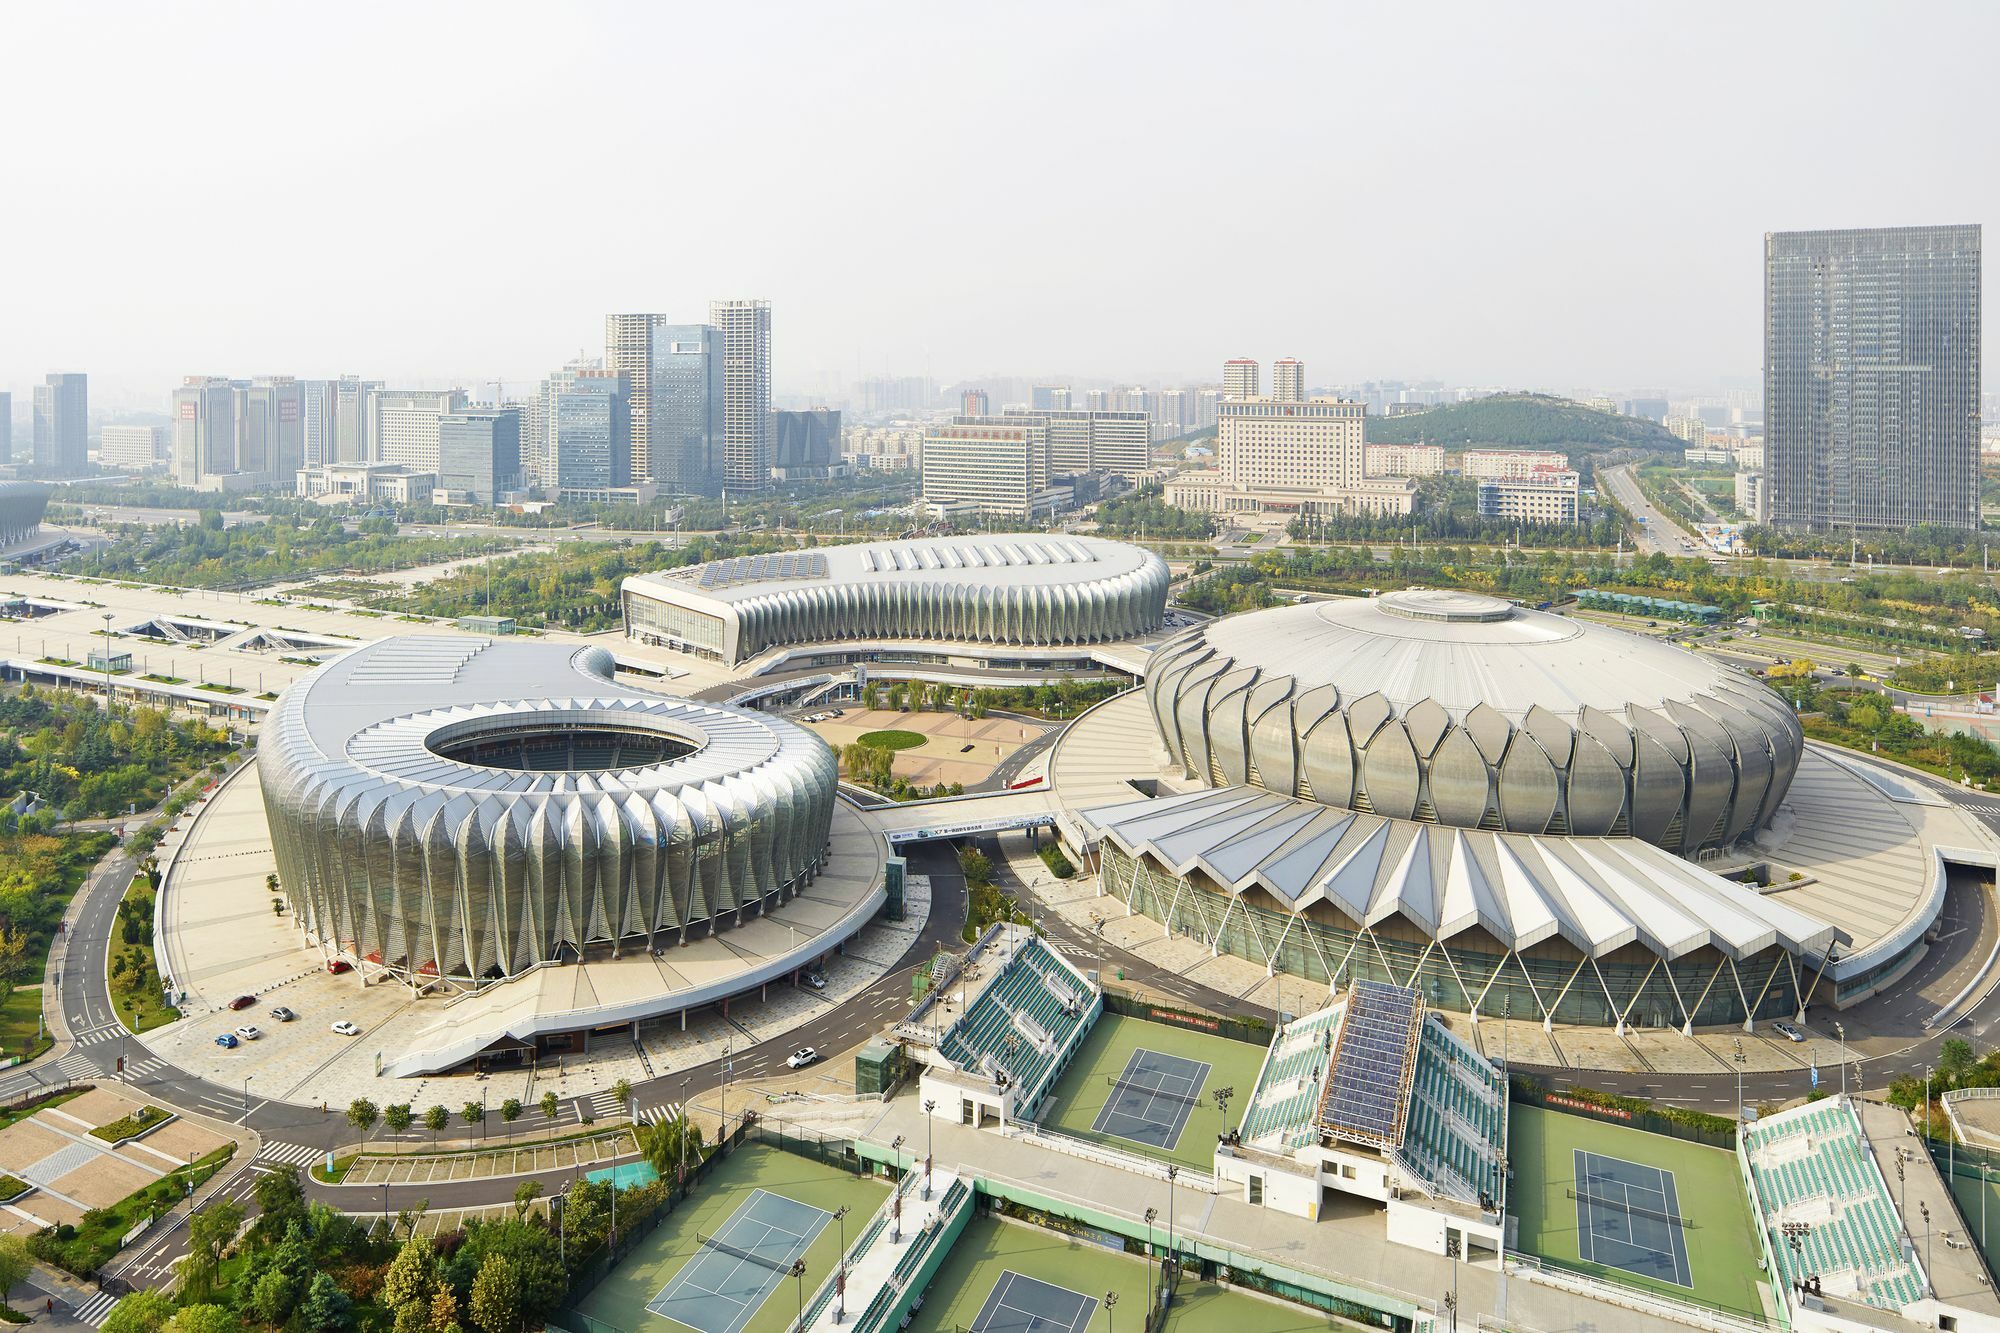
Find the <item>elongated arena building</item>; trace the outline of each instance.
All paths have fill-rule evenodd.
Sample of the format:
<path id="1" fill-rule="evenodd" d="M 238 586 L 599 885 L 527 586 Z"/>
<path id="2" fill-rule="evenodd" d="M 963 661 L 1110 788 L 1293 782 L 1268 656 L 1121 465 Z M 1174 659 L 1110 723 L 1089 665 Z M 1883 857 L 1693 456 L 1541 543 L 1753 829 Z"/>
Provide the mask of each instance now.
<path id="1" fill-rule="evenodd" d="M 322 947 L 409 978 L 495 979 L 599 949 L 666 948 L 725 930 L 798 895 L 825 863 L 835 796 L 836 762 L 823 742 L 787 722 L 750 711 L 644 693 L 614 683 L 611 656 L 597 647 L 409 635 L 369 644 L 302 677 L 274 704 L 260 750 L 259 773 L 279 869 L 303 927 Z"/>

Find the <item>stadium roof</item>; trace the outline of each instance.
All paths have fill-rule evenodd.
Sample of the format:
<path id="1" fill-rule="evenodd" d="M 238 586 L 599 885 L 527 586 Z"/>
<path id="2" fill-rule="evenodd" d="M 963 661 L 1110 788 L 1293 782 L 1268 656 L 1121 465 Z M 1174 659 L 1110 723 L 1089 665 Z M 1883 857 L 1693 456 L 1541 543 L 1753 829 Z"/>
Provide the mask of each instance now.
<path id="1" fill-rule="evenodd" d="M 1292 676 L 1299 692 L 1332 684 L 1348 699 L 1378 692 L 1399 711 L 1428 698 L 1460 718 L 1482 702 L 1516 719 L 1536 705 L 1560 715 L 1574 715 L 1585 707 L 1619 713 L 1632 704 L 1650 707 L 1700 696 L 1728 698 L 1762 688 L 1731 669 L 1656 639 L 1513 605 L 1499 599 L 1463 592 L 1413 590 L 1364 599 L 1343 599 L 1277 608 L 1211 622 L 1203 631 L 1216 651 L 1271 676 Z"/>
<path id="2" fill-rule="evenodd" d="M 807 551 L 729 558 L 674 570 L 628 577 L 626 585 L 684 596 L 692 592 L 724 603 L 834 584 L 905 583 L 912 581 L 1000 584 L 1028 587 L 1085 584 L 1129 574 L 1158 559 L 1144 548 L 1101 538 L 1031 533 L 1027 534 L 971 535 L 824 546 Z"/>
<path id="3" fill-rule="evenodd" d="M 1398 915 L 1441 940 L 1478 925 L 1507 947 L 1519 950 L 1559 935 L 1591 957 L 1602 957 L 1630 943 L 1641 943 L 1670 960 L 1707 945 L 1739 961 L 1775 945 L 1796 955 L 1821 956 L 1845 933 L 1641 840 L 1514 834 L 1449 828 L 1343 810 L 1247 787 L 1228 787 L 1077 812 L 1091 839 L 1103 836 L 1133 855 L 1146 854 L 1182 877 L 1198 869 L 1232 894 L 1259 887 L 1292 912 L 1323 902 L 1364 927 Z"/>

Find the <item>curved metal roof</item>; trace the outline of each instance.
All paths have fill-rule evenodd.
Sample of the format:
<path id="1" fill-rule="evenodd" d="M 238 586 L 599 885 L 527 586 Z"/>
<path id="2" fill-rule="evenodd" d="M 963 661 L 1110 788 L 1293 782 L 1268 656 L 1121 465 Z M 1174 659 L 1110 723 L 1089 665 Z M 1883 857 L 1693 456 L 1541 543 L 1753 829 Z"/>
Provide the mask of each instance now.
<path id="1" fill-rule="evenodd" d="M 1287 606 L 1223 618 L 1195 632 L 1220 654 L 1267 674 L 1294 676 L 1301 692 L 1322 684 L 1336 685 L 1344 698 L 1378 692 L 1398 710 L 1429 698 L 1459 718 L 1481 703 L 1518 719 L 1536 705 L 1560 715 L 1575 715 L 1587 706 L 1607 712 L 1758 689 L 1747 677 L 1676 646 L 1617 629 L 1523 608 L 1478 594 L 1425 590 Z"/>

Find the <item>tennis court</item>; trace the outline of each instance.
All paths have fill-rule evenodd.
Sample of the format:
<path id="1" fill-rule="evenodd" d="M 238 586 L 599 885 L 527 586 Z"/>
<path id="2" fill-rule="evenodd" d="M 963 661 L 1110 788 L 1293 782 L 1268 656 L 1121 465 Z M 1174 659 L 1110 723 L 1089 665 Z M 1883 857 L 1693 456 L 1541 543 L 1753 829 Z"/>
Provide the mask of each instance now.
<path id="1" fill-rule="evenodd" d="M 1212 1170 L 1215 1138 L 1229 1124 L 1240 1121 L 1246 1101 L 1252 1094 L 1266 1048 L 1162 1022 L 1108 1013 L 1099 1018 L 1041 1111 L 1044 1127 L 1119 1149 L 1204 1170 Z M 1216 1107 L 1212 1093 L 1223 1087 L 1234 1089 L 1226 1118 Z"/>
<path id="2" fill-rule="evenodd" d="M 1099 1302 L 1095 1298 L 1009 1270 L 1002 1273 L 968 1333 L 1085 1333 Z"/>
<path id="3" fill-rule="evenodd" d="M 1758 1267 L 1759 1243 L 1733 1152 L 1639 1130 L 1623 1124 L 1514 1103 L 1510 1108 L 1508 1150 L 1513 1171 L 1508 1210 L 1519 1219 L 1518 1249 L 1552 1264 L 1743 1315 L 1766 1316 L 1768 1291 Z"/>
<path id="4" fill-rule="evenodd" d="M 908 1333 L 1067 1333 L 1072 1328 L 1081 1333 L 1137 1333 L 1146 1322 L 1148 1278 L 1156 1272 L 1143 1258 L 1022 1223 L 984 1216 L 974 1218 L 944 1260 Z M 1319 1333 L 1356 1327 L 1315 1310 L 1252 1295 L 1220 1284 L 1184 1277 L 1164 1325 L 1164 1333 Z M 1107 1311 L 1104 1300 L 1113 1292 L 1119 1297 L 1115 1311 Z"/>
<path id="5" fill-rule="evenodd" d="M 1578 1148 L 1572 1153 L 1577 1184 L 1572 1190 L 1575 1200 L 1581 1259 L 1691 1289 L 1692 1283 L 1674 1178 L 1671 1172 Z"/>
<path id="6" fill-rule="evenodd" d="M 762 1276 L 778 1277 L 735 1333 L 785 1333 L 798 1314 L 793 1281 L 752 1262 L 731 1287 L 721 1276 L 712 1238 L 776 1258 L 782 1251 L 782 1236 L 758 1246 L 759 1230 L 735 1221 L 738 1217 L 803 1235 L 800 1219 L 850 1208 L 843 1225 L 822 1224 L 801 1254 L 806 1263 L 805 1292 L 807 1297 L 836 1265 L 841 1233 L 850 1244 L 889 1196 L 886 1183 L 763 1144 L 750 1143 L 712 1165 L 696 1193 L 668 1216 L 575 1305 L 579 1312 L 605 1325 L 632 1333 L 682 1333 L 728 1327 L 721 1302 L 704 1316 L 699 1302 L 677 1303 L 674 1313 L 662 1314 L 652 1308 L 665 1294 L 696 1296 L 699 1288 L 727 1291 L 732 1299 L 748 1298 Z M 679 1292 L 672 1292 L 676 1277 L 689 1268 L 696 1270 Z M 684 1321 L 682 1312 L 714 1321 L 700 1324 Z M 771 1197 L 768 1203 L 749 1204 L 759 1194 Z"/>
<path id="7" fill-rule="evenodd" d="M 1111 1092 L 1092 1126 L 1093 1131 L 1161 1150 L 1172 1149 L 1178 1142 L 1210 1072 L 1209 1064 L 1140 1047 L 1130 1054 L 1125 1069 L 1111 1080 Z"/>
<path id="8" fill-rule="evenodd" d="M 713 1236 L 697 1234 L 699 1249 L 646 1306 L 648 1311 L 703 1333 L 739 1333 L 832 1219 L 826 1211 L 756 1188 Z"/>

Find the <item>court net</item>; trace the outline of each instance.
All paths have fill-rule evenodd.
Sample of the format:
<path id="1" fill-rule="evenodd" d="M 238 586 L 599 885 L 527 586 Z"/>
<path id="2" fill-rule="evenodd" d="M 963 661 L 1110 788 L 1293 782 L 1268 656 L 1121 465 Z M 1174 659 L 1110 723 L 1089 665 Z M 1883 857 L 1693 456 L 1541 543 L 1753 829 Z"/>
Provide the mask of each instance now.
<path id="1" fill-rule="evenodd" d="M 1663 1211 L 1650 1209 L 1635 1205 L 1624 1199 L 1614 1199 L 1569 1188 L 1565 1191 L 1570 1199 L 1578 1199 L 1593 1205 L 1673 1225 L 1685 1230 L 1693 1228 L 1693 1223 L 1683 1216 Z"/>
<path id="2" fill-rule="evenodd" d="M 1190 1106 L 1199 1106 L 1200 1098 L 1196 1092 L 1182 1093 L 1162 1088 L 1135 1083 L 1124 1080 L 1117 1075 L 1107 1074 L 1105 1078 L 1108 1085 L 1113 1089 L 1151 1096 Z"/>
<path id="3" fill-rule="evenodd" d="M 780 1273 L 789 1273 L 795 1256 L 789 1252 L 782 1258 L 758 1253 L 754 1250 L 732 1244 L 697 1230 L 696 1235 L 699 1244 L 739 1259 L 755 1263 Z"/>

